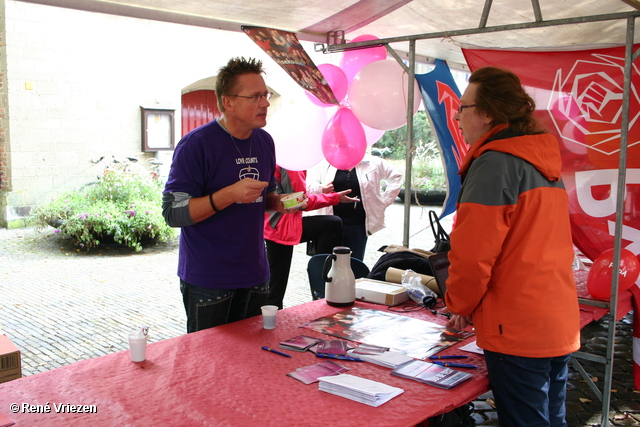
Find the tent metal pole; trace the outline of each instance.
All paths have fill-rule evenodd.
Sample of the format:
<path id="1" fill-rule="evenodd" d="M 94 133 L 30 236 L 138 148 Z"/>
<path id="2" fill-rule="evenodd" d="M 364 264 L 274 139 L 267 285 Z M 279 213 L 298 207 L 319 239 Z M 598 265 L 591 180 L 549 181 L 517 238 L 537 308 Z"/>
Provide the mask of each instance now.
<path id="1" fill-rule="evenodd" d="M 631 12 L 626 12 L 558 19 L 538 21 L 478 28 L 474 28 L 444 31 L 380 39 L 370 41 L 366 41 L 338 44 L 324 45 L 321 50 L 324 52 L 341 52 L 347 49 L 393 43 L 414 41 L 418 40 L 442 38 L 449 38 L 455 36 L 468 35 L 497 32 L 528 29 L 595 22 L 624 19 L 640 16 L 640 11 L 633 11 Z"/>
<path id="2" fill-rule="evenodd" d="M 532 5 L 536 22 L 542 22 L 543 20 L 540 6 L 538 0 L 532 0 Z"/>
<path id="3" fill-rule="evenodd" d="M 414 99 L 415 75 L 415 40 L 411 40 L 409 46 L 408 88 L 407 101 L 407 134 L 405 164 L 405 187 L 404 210 L 403 246 L 409 248 L 409 231 L 410 217 L 412 170 L 412 163 L 414 147 L 413 109 Z"/>
<path id="4" fill-rule="evenodd" d="M 635 22 L 633 17 L 627 17 L 627 25 L 625 55 L 623 97 L 618 174 L 616 205 L 616 214 L 614 240 L 614 255 L 613 259 L 614 271 L 617 271 L 620 264 L 622 235 L 624 199 L 626 191 L 626 167 L 629 121 L 629 105 L 632 69 L 634 26 Z M 607 346 L 604 385 L 603 389 L 601 426 L 606 427 L 610 426 L 608 417 L 610 404 L 613 363 L 617 317 L 619 278 L 619 274 L 613 274 L 612 277 Z"/>
<path id="5" fill-rule="evenodd" d="M 485 0 L 485 3 L 484 8 L 482 12 L 480 23 L 479 22 L 478 28 L 485 28 L 488 20 L 489 15 L 492 5 L 492 0 Z"/>

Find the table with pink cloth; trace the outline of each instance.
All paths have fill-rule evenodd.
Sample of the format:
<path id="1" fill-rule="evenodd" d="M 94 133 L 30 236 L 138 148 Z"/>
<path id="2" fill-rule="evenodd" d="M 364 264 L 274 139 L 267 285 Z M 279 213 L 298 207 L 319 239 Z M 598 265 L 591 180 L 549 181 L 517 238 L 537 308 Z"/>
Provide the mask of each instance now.
<path id="1" fill-rule="evenodd" d="M 465 362 L 479 366 L 471 379 L 450 390 L 446 390 L 390 375 L 390 369 L 366 362 L 337 361 L 350 369 L 347 373 L 404 389 L 403 393 L 377 408 L 318 390 L 318 383 L 306 385 L 286 375 L 296 369 L 323 361 L 310 352 L 289 352 L 293 357 L 288 358 L 262 350 L 261 346 L 277 348 L 280 341 L 302 334 L 327 339 L 336 338 L 299 326 L 305 323 L 344 310 L 327 305 L 323 299 L 278 311 L 276 330 L 264 330 L 260 316 L 147 345 L 147 361 L 131 363 L 128 350 L 75 363 L 56 369 L 0 384 L 0 411 L 15 420 L 18 426 L 52 426 L 122 425 L 145 426 L 169 425 L 200 426 L 331 426 L 413 426 L 432 416 L 443 413 L 468 402 L 490 389 L 483 356 L 471 352 Z M 51 413 L 12 413 L 9 406 L 15 404 L 51 406 Z M 96 413 L 56 413 L 54 405 L 64 405 L 95 405 Z M 444 325 L 447 319 L 424 310 L 400 314 Z M 472 337 L 441 352 L 446 355 L 460 353 L 458 347 L 473 341 Z M 386 306 L 356 302 L 355 307 L 388 310 Z"/>

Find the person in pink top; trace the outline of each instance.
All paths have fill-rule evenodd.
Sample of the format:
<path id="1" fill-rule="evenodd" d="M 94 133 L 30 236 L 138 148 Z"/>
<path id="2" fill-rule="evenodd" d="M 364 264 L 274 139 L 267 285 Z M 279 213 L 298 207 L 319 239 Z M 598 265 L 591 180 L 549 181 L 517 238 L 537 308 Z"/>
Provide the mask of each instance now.
<path id="1" fill-rule="evenodd" d="M 269 293 L 268 304 L 283 308 L 283 301 L 287 286 L 294 246 L 302 242 L 307 242 L 313 240 L 317 242 L 317 253 L 332 253 L 333 247 L 342 245 L 342 222 L 340 218 L 334 215 L 303 216 L 301 211 L 286 215 L 276 212 L 265 215 L 264 234 L 268 261 L 271 272 L 269 283 Z M 306 192 L 306 171 L 291 171 L 277 166 L 275 176 L 278 183 L 278 192 L 285 193 Z M 306 206 L 301 207 L 301 210 L 313 210 L 342 203 L 354 203 L 359 199 L 347 196 L 352 190 L 322 194 L 307 194 Z"/>

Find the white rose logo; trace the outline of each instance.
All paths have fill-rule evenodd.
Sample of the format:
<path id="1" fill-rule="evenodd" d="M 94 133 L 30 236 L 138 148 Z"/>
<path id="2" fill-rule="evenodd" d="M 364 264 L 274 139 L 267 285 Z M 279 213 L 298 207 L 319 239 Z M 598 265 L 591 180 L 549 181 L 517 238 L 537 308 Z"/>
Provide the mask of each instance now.
<path id="1" fill-rule="evenodd" d="M 617 167 L 622 118 L 624 63 L 624 58 L 600 54 L 592 54 L 590 60 L 577 60 L 568 72 L 564 69 L 557 70 L 548 107 L 551 118 L 558 134 L 562 136 L 564 144 L 573 152 L 587 154 L 592 164 L 601 167 Z M 634 126 L 640 117 L 640 100 L 636 85 L 639 73 L 635 64 L 632 70 L 633 78 L 631 88 L 628 144 L 629 154 L 628 159 L 633 159 L 632 146 L 636 152 L 640 147 L 640 126 Z"/>

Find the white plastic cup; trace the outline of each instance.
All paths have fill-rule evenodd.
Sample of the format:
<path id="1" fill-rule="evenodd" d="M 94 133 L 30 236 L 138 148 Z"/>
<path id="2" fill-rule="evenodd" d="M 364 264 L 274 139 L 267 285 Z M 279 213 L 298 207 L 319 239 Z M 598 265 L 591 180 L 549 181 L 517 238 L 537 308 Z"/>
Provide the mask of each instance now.
<path id="1" fill-rule="evenodd" d="M 146 354 L 147 336 L 139 337 L 134 335 L 130 335 L 129 338 L 130 354 L 132 362 L 143 362 L 146 358 Z"/>
<path id="2" fill-rule="evenodd" d="M 263 325 L 264 329 L 275 329 L 276 325 L 276 319 L 278 308 L 278 306 L 272 305 L 266 305 L 261 307 L 262 313 Z"/>

